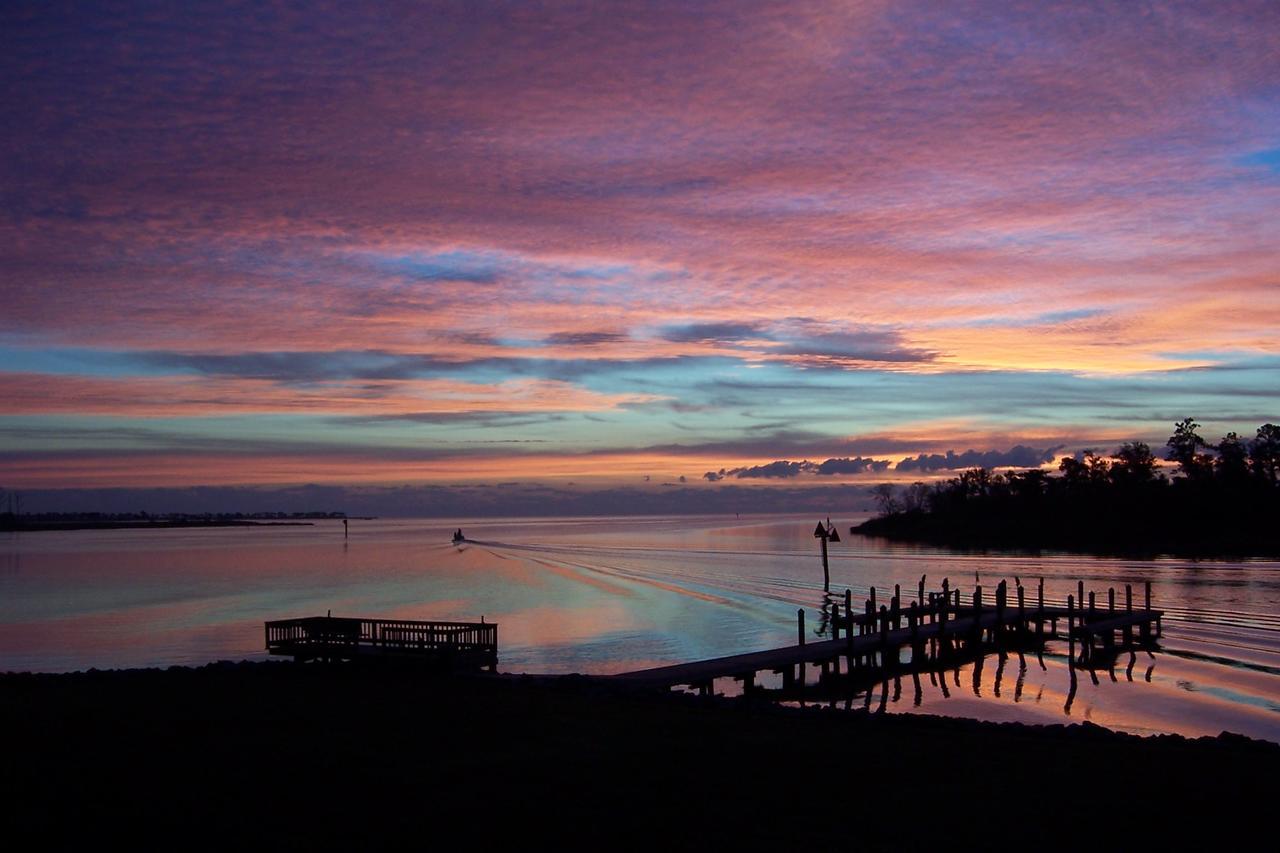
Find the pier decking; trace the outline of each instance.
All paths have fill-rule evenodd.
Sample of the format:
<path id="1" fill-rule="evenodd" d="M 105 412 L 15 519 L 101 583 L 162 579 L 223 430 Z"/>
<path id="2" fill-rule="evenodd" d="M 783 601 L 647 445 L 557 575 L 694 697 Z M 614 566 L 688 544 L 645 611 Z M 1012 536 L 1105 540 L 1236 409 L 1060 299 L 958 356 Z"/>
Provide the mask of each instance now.
<path id="1" fill-rule="evenodd" d="M 804 693 L 806 665 L 818 666 L 820 684 L 844 677 L 867 682 L 906 672 L 922 672 L 976 657 L 995 647 L 1041 645 L 1048 639 L 1067 639 L 1071 667 L 1088 668 L 1118 648 L 1151 647 L 1161 632 L 1162 611 L 1151 609 L 1150 583 L 1146 584 L 1144 608 L 1134 608 L 1131 587 L 1126 586 L 1123 609 L 1117 609 L 1114 589 L 1108 591 L 1108 607 L 1099 610 L 1094 594 L 1089 594 L 1087 608 L 1077 604 L 1085 598 L 1082 582 L 1063 606 L 1046 604 L 1041 581 L 1034 603 L 1027 604 L 1024 586 L 1017 585 L 1015 601 L 1010 603 L 1006 581 L 996 587 L 994 603 L 985 605 L 981 586 L 975 587 L 969 604 L 961 604 L 961 593 L 944 581 L 941 591 L 926 594 L 922 577 L 916 600 L 902 608 L 898 586 L 888 604 L 877 608 L 874 587 L 861 612 L 854 612 L 851 592 L 846 590 L 844 612 L 836 602 L 824 616 L 833 639 L 807 642 L 804 610 L 798 612 L 798 644 L 780 648 L 625 673 L 614 677 L 638 686 L 669 689 L 683 685 L 710 694 L 717 678 L 730 678 L 742 682 L 744 694 L 757 693 L 756 676 L 763 671 L 782 675 L 782 690 L 772 692 L 778 699 Z M 911 652 L 907 663 L 901 658 L 904 647 Z"/>
<path id="2" fill-rule="evenodd" d="M 497 666 L 497 624 L 479 623 L 391 620 L 318 616 L 265 622 L 266 648 L 269 654 L 291 656 L 297 661 L 320 660 L 394 659 L 419 661 L 451 668 L 487 668 L 492 672 Z"/>

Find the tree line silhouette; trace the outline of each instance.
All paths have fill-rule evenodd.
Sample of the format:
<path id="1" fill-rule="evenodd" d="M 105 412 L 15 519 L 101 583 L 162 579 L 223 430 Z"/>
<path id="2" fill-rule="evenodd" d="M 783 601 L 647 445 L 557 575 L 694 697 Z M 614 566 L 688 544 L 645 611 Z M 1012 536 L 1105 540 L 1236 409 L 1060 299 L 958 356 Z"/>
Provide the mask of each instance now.
<path id="1" fill-rule="evenodd" d="M 1177 554 L 1195 556 L 1280 555 L 1280 426 L 1269 423 L 1259 427 L 1251 441 L 1231 432 L 1213 444 L 1199 434 L 1200 425 L 1188 417 L 1175 425 L 1163 458 L 1175 465 L 1169 476 L 1147 443 L 1126 442 L 1108 457 L 1090 451 L 1060 459 L 1057 475 L 1040 468 L 1002 473 L 974 467 L 951 479 L 931 484 L 915 483 L 902 489 L 886 483 L 873 489 L 881 515 L 853 529 L 856 533 L 954 546 L 1068 550 L 1131 555 Z"/>

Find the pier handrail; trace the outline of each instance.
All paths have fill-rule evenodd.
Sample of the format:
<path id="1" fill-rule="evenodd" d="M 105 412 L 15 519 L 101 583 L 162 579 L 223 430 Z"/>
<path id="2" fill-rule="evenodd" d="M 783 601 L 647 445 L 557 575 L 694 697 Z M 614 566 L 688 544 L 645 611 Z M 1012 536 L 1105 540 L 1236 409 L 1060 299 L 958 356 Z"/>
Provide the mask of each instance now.
<path id="1" fill-rule="evenodd" d="M 481 623 L 353 618 L 349 617 L 315 616 L 265 622 L 266 643 L 268 651 L 283 646 L 298 646 L 317 645 L 330 646 L 409 647 L 423 649 L 443 649 L 461 651 L 497 651 L 497 624 Z"/>

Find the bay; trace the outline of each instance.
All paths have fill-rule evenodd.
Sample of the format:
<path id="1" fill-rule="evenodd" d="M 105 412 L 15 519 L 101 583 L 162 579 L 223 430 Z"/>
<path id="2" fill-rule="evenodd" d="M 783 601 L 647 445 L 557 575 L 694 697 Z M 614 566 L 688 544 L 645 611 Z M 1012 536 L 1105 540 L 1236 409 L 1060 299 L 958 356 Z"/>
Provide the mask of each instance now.
<path id="1" fill-rule="evenodd" d="M 319 614 L 389 618 L 480 620 L 499 623 L 500 670 L 507 672 L 607 674 L 794 643 L 797 609 L 806 609 L 809 635 L 821 638 L 822 576 L 811 516 L 556 518 L 555 519 L 353 520 L 346 538 L 339 520 L 301 527 L 70 531 L 0 535 L 0 671 L 50 671 L 201 664 L 215 660 L 264 659 L 264 620 Z M 970 554 L 849 536 L 831 548 L 832 591 L 862 600 L 874 585 L 883 600 L 896 582 L 911 596 L 923 574 L 932 589 L 945 577 L 964 590 L 1017 578 L 1032 591 L 1043 578 L 1049 601 L 1062 601 L 1080 579 L 1103 598 L 1107 587 L 1153 583 L 1156 607 L 1167 611 L 1161 650 L 1121 657 L 1115 670 L 1077 676 L 1074 693 L 1063 650 L 1051 643 L 1044 657 L 995 656 L 933 678 L 880 685 L 848 702 L 852 708 L 1048 723 L 1087 721 L 1134 733 L 1216 734 L 1223 730 L 1280 742 L 1280 563 L 1272 561 L 1125 560 L 1053 553 L 1035 556 Z M 470 542 L 454 547 L 449 534 L 461 525 Z M 862 516 L 832 518 L 843 533 Z"/>

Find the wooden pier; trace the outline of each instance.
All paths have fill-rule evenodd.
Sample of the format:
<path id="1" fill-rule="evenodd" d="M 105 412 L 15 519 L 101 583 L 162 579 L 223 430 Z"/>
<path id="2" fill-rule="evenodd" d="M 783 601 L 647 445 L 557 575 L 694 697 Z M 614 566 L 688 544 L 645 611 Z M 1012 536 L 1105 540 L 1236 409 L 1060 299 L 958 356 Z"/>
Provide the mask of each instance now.
<path id="1" fill-rule="evenodd" d="M 392 620 L 319 616 L 265 622 L 266 648 L 269 654 L 291 656 L 298 662 L 313 660 L 333 661 L 378 659 L 422 662 L 450 669 L 488 669 L 495 672 L 497 664 L 497 624 L 482 622 L 478 623 Z"/>
<path id="2" fill-rule="evenodd" d="M 1162 631 L 1162 611 L 1152 609 L 1150 582 L 1146 584 L 1143 606 L 1135 609 L 1131 585 L 1126 587 L 1118 610 L 1115 589 L 1108 590 L 1106 607 L 1099 608 L 1092 592 L 1085 607 L 1083 582 L 1063 606 L 1046 603 L 1042 580 L 1033 601 L 1028 601 L 1025 588 L 1019 584 L 1011 601 L 1007 582 L 1001 580 L 991 601 L 984 598 L 982 586 L 975 587 L 968 601 L 944 579 L 941 590 L 926 593 L 922 577 L 915 600 L 903 607 L 900 587 L 895 587 L 888 603 L 877 606 L 874 587 L 860 612 L 854 610 L 851 591 L 846 591 L 843 612 L 838 602 L 823 614 L 832 639 L 809 643 L 805 630 L 805 610 L 798 611 L 798 644 L 781 648 L 624 673 L 614 678 L 639 686 L 666 689 L 684 686 L 711 695 L 716 679 L 727 678 L 742 682 L 744 695 L 767 692 L 775 699 L 802 698 L 806 690 L 806 666 L 816 666 L 820 688 L 836 682 L 867 683 L 906 673 L 932 671 L 977 658 L 994 649 L 1040 647 L 1049 639 L 1066 640 L 1071 668 L 1089 669 L 1106 663 L 1119 649 L 1153 648 Z M 769 672 L 782 676 L 782 690 L 763 691 L 756 683 L 758 673 Z M 904 662 L 903 649 L 911 653 Z"/>

